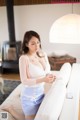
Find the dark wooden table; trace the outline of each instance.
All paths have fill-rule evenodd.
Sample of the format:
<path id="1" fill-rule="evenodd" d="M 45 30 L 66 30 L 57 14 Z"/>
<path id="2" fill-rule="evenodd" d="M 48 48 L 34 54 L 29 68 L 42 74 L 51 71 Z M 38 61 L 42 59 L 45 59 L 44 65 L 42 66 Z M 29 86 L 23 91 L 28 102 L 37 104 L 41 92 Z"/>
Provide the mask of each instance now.
<path id="1" fill-rule="evenodd" d="M 69 55 L 64 55 L 66 56 L 59 56 L 61 57 L 53 56 L 48 56 L 49 61 L 51 68 L 51 70 L 60 70 L 61 66 L 65 63 L 68 62 L 72 65 L 74 63 L 76 63 L 76 58 Z"/>

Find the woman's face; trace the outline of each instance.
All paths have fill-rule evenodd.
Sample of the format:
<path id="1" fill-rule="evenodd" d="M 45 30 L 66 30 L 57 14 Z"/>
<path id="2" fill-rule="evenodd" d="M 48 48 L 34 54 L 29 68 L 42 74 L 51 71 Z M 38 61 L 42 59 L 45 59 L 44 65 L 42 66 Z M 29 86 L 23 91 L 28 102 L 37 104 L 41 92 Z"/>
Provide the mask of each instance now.
<path id="1" fill-rule="evenodd" d="M 27 46 L 29 48 L 29 52 L 34 53 L 38 51 L 39 51 L 40 47 L 40 41 L 38 40 L 39 39 L 33 36 L 29 42 Z"/>

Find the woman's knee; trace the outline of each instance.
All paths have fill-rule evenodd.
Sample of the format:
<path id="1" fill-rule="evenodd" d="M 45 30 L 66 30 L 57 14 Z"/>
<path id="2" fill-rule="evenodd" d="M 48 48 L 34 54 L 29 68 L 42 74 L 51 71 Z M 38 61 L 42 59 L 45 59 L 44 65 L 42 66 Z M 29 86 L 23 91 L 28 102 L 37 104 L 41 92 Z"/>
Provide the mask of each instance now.
<path id="1" fill-rule="evenodd" d="M 34 120 L 35 116 L 36 115 L 27 115 L 26 117 L 25 115 L 25 120 Z"/>

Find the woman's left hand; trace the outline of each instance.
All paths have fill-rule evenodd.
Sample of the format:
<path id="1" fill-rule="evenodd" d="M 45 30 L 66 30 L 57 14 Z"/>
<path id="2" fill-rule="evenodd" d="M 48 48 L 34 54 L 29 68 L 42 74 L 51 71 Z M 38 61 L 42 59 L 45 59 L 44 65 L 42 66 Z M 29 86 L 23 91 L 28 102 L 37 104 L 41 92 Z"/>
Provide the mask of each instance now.
<path id="1" fill-rule="evenodd" d="M 50 79 L 51 78 L 53 78 L 49 80 L 49 83 L 53 83 L 55 81 L 56 77 L 56 76 L 52 74 L 48 74 Z"/>

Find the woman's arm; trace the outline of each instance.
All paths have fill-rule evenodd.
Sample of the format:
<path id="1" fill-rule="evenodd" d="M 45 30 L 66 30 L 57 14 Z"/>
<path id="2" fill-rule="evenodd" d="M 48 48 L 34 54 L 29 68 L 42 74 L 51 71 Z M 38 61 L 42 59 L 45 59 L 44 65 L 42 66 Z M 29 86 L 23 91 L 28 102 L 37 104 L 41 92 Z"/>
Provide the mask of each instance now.
<path id="1" fill-rule="evenodd" d="M 28 64 L 29 66 L 28 62 L 29 63 L 28 61 L 28 57 L 26 55 L 22 55 L 19 59 L 19 69 L 20 77 L 22 84 L 32 86 L 30 85 L 35 85 L 36 83 L 37 82 L 33 79 L 30 79 L 30 76 L 28 68 L 29 70 L 28 66 L 29 68 Z"/>

